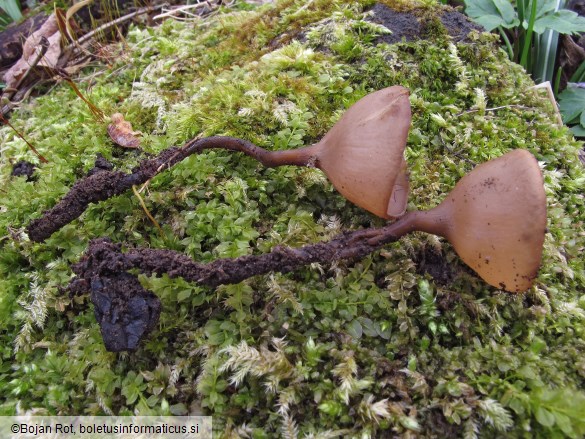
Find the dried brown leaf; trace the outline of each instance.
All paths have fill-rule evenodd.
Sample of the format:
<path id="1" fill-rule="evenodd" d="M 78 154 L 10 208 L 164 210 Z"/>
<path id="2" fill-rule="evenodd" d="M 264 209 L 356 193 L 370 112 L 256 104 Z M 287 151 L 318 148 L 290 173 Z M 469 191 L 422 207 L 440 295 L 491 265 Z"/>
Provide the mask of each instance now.
<path id="1" fill-rule="evenodd" d="M 23 52 L 21 57 L 14 66 L 13 66 L 5 73 L 4 78 L 7 88 L 16 88 L 21 78 L 30 68 L 34 61 L 41 46 L 41 40 L 44 36 L 49 43 L 48 48 L 44 55 L 36 66 L 45 67 L 56 68 L 61 54 L 61 34 L 58 27 L 56 14 L 52 13 L 39 29 L 30 35 L 26 40 L 23 46 Z"/>
<path id="2" fill-rule="evenodd" d="M 142 133 L 138 131 L 133 131 L 132 125 L 124 119 L 123 115 L 119 113 L 116 113 L 111 116 L 112 123 L 108 126 L 107 130 L 110 137 L 114 143 L 125 148 L 140 148 L 140 139 L 136 136 Z"/>

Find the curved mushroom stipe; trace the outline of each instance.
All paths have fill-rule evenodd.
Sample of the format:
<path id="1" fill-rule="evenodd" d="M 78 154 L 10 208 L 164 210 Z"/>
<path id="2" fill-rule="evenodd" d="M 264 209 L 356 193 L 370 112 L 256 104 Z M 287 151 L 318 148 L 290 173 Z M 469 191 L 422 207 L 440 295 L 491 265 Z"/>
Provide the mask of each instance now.
<path id="1" fill-rule="evenodd" d="M 513 292 L 523 291 L 531 286 L 540 265 L 546 222 L 546 201 L 541 173 L 535 158 L 528 151 L 516 150 L 501 157 L 480 165 L 459 181 L 453 190 L 440 205 L 428 211 L 410 211 L 388 226 L 341 233 L 330 241 L 307 245 L 299 248 L 277 247 L 269 253 L 221 259 L 205 264 L 198 263 L 180 252 L 143 248 L 129 249 L 125 255 L 120 252 L 120 246 L 103 239 L 93 240 L 81 261 L 73 267 L 78 279 L 71 283 L 77 287 L 91 283 L 95 276 L 101 276 L 136 268 L 146 274 L 168 275 L 214 287 L 224 284 L 238 283 L 249 277 L 275 271 L 285 273 L 314 262 L 325 264 L 342 259 L 358 259 L 413 231 L 422 231 L 447 237 L 463 260 L 491 285 Z"/>
<path id="2" fill-rule="evenodd" d="M 210 148 L 221 148 L 242 152 L 256 159 L 269 168 L 285 165 L 313 166 L 322 170 L 337 190 L 348 200 L 380 217 L 388 219 L 397 218 L 405 213 L 409 189 L 407 168 L 404 153 L 411 121 L 411 111 L 408 90 L 401 86 L 392 86 L 369 94 L 359 100 L 348 109 L 339 120 L 318 143 L 294 150 L 268 151 L 242 140 L 225 137 L 217 137 L 215 142 L 197 145 L 197 151 Z"/>
<path id="3" fill-rule="evenodd" d="M 383 218 L 394 218 L 404 214 L 408 195 L 408 176 L 403 155 L 411 119 L 408 90 L 398 85 L 369 94 L 351 106 L 327 135 L 317 144 L 293 150 L 268 151 L 242 139 L 222 136 L 190 139 L 182 148 L 167 148 L 153 158 L 144 160 L 129 174 L 109 169 L 101 169 L 98 165 L 85 177 L 77 181 L 67 194 L 52 208 L 44 212 L 41 218 L 33 219 L 26 229 L 31 241 L 42 242 L 62 227 L 80 216 L 90 204 L 105 200 L 129 190 L 134 185 L 142 184 L 191 155 L 210 149 L 223 149 L 245 153 L 254 158 L 267 167 L 275 167 L 283 165 L 314 166 L 323 170 L 340 193 L 356 204 Z"/>
<path id="4" fill-rule="evenodd" d="M 512 292 L 520 292 L 529 289 L 537 275 L 541 261 L 543 245 L 546 229 L 546 201 L 542 173 L 534 156 L 526 150 L 515 150 L 500 157 L 480 165 L 458 182 L 453 190 L 440 205 L 430 210 L 409 212 L 397 222 L 385 227 L 387 233 L 392 232 L 400 236 L 411 231 L 422 231 L 445 237 L 452 245 L 462 260 L 490 285 Z"/>

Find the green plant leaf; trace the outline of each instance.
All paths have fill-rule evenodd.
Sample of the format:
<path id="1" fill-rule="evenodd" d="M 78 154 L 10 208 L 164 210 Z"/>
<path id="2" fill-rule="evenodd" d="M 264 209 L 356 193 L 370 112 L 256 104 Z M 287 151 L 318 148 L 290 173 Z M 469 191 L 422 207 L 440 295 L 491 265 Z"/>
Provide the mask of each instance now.
<path id="1" fill-rule="evenodd" d="M 573 436 L 574 432 L 570 418 L 562 413 L 556 412 L 554 415 L 556 424 L 561 430 L 561 431 L 569 436 Z"/>
<path id="2" fill-rule="evenodd" d="M 570 129 L 575 137 L 581 138 L 585 138 L 585 128 L 584 128 L 580 125 L 576 125 L 571 127 L 570 128 Z"/>
<path id="3" fill-rule="evenodd" d="M 552 427 L 555 423 L 555 417 L 553 413 L 552 413 L 548 410 L 542 407 L 539 407 L 536 412 L 536 418 L 537 420 L 542 426 L 547 427 Z"/>
<path id="4" fill-rule="evenodd" d="M 583 61 L 578 68 L 573 74 L 569 80 L 572 83 L 583 82 L 585 78 L 585 61 Z"/>
<path id="5" fill-rule="evenodd" d="M 559 33 L 552 29 L 547 29 L 540 35 L 534 39 L 535 49 L 535 55 L 531 71 L 534 80 L 538 83 L 548 81 L 552 81 L 553 77 L 558 45 Z M 560 8 L 564 6 L 564 0 L 550 0 L 541 2 L 537 6 L 537 18 L 546 12 L 556 12 Z"/>
<path id="6" fill-rule="evenodd" d="M 500 26 L 510 28 L 518 26 L 520 23 L 516 12 L 511 2 L 507 0 L 465 0 L 466 9 L 465 10 L 466 14 L 476 22 L 484 27 L 488 32 Z"/>
<path id="7" fill-rule="evenodd" d="M 557 11 L 561 6 L 559 0 L 536 0 L 537 4 L 536 5 L 536 17 L 538 18 L 543 16 L 551 12 Z M 528 4 L 531 5 L 531 0 Z"/>
<path id="8" fill-rule="evenodd" d="M 577 118 L 582 114 L 585 109 L 585 89 L 571 83 L 569 83 L 564 91 L 558 96 L 560 110 L 564 124 L 569 124 L 576 121 Z"/>
<path id="9" fill-rule="evenodd" d="M 420 425 L 416 419 L 416 418 L 405 416 L 400 416 L 399 419 L 400 424 L 404 427 L 408 429 L 413 431 L 417 431 L 417 432 L 421 430 Z"/>
<path id="10" fill-rule="evenodd" d="M 562 34 L 574 34 L 585 31 L 585 17 L 578 16 L 575 12 L 567 10 L 559 10 L 559 11 L 541 16 L 536 18 L 534 25 L 533 31 L 538 34 L 541 34 L 549 28 Z"/>
<path id="11" fill-rule="evenodd" d="M 347 332 L 356 340 L 361 338 L 363 333 L 363 329 L 362 326 L 359 321 L 354 319 L 347 326 Z"/>
<path id="12" fill-rule="evenodd" d="M 531 393 L 531 403 L 533 412 L 537 420 L 542 426 L 550 428 L 556 425 L 562 431 L 570 437 L 582 437 L 585 432 L 585 421 L 582 414 L 585 413 L 585 394 L 575 389 L 556 389 L 538 388 Z"/>

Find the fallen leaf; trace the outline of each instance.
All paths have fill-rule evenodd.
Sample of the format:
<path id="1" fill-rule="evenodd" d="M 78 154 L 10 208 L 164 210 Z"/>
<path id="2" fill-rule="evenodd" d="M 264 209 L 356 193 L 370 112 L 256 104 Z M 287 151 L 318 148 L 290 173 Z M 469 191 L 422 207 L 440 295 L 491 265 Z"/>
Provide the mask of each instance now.
<path id="1" fill-rule="evenodd" d="M 36 66 L 43 67 L 56 68 L 62 52 L 60 43 L 61 41 L 61 34 L 58 27 L 56 13 L 52 13 L 39 29 L 31 34 L 26 40 L 23 46 L 23 52 L 21 57 L 4 75 L 4 80 L 7 88 L 16 88 L 23 75 L 30 69 L 36 58 L 41 46 L 41 40 L 44 36 L 48 42 L 48 48 L 44 55 Z"/>
<path id="2" fill-rule="evenodd" d="M 119 113 L 114 113 L 111 117 L 112 122 L 107 129 L 109 135 L 113 142 L 125 148 L 140 148 L 140 139 L 136 136 L 142 133 L 138 131 L 133 131 L 131 124 L 124 119 L 123 115 Z"/>

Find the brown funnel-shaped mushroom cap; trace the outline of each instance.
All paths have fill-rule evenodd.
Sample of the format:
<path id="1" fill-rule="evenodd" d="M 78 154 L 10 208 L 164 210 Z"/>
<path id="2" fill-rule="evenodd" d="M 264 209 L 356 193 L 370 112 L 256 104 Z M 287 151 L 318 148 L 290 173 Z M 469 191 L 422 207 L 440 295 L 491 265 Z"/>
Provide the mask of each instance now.
<path id="1" fill-rule="evenodd" d="M 540 265 L 546 226 L 546 200 L 542 175 L 535 157 L 526 150 L 515 150 L 498 158 L 480 165 L 459 181 L 454 189 L 441 204 L 427 213 L 437 228 L 436 232 L 449 240 L 463 261 L 476 271 L 485 281 L 494 286 L 512 292 L 523 292 L 531 286 Z"/>
<path id="2" fill-rule="evenodd" d="M 372 93 L 361 99 L 348 109 L 341 118 L 319 143 L 312 146 L 317 159 L 316 166 L 323 170 L 336 189 L 350 201 L 382 218 L 394 218 L 402 215 L 405 211 L 408 195 L 408 176 L 403 154 L 411 121 L 411 113 L 408 90 L 400 86 L 393 86 Z"/>

